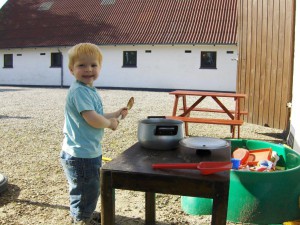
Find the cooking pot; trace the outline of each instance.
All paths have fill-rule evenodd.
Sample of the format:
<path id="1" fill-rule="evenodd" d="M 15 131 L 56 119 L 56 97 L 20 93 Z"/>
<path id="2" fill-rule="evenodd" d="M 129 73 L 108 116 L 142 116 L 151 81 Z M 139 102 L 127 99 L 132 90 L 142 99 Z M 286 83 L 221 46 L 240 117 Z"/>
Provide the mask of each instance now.
<path id="1" fill-rule="evenodd" d="M 149 119 L 140 120 L 138 126 L 138 140 L 142 146 L 142 147 L 150 149 L 163 150 L 169 150 L 177 148 L 179 145 L 179 141 L 184 137 L 183 132 L 183 121 L 161 118 L 147 118 Z"/>
<path id="2" fill-rule="evenodd" d="M 180 145 L 181 145 L 192 150 L 196 151 L 196 154 L 201 156 L 208 155 L 223 155 L 227 153 L 230 153 L 231 149 L 231 145 L 229 141 L 221 139 L 208 137 L 189 137 L 185 138 L 180 141 Z"/>

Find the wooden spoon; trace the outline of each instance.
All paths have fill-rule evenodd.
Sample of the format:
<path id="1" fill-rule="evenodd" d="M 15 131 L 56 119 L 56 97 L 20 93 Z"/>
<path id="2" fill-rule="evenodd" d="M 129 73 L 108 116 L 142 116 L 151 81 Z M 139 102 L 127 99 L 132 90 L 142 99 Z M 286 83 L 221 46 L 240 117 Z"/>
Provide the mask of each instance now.
<path id="1" fill-rule="evenodd" d="M 134 103 L 134 97 L 131 97 L 128 102 L 127 105 L 128 110 L 130 110 L 132 107 Z"/>
<path id="2" fill-rule="evenodd" d="M 134 103 L 134 97 L 131 97 L 128 102 L 127 104 L 127 108 L 129 111 L 132 107 Z M 122 119 L 122 115 L 121 114 L 118 118 L 118 120 L 121 120 Z"/>

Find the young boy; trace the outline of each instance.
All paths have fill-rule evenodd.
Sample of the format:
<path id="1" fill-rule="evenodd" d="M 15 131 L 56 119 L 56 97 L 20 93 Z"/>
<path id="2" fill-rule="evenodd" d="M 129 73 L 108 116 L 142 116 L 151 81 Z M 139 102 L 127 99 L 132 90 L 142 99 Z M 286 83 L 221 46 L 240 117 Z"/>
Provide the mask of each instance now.
<path id="1" fill-rule="evenodd" d="M 88 43 L 83 43 L 73 46 L 69 51 L 69 70 L 76 79 L 70 87 L 66 98 L 64 131 L 64 138 L 60 157 L 63 168 L 69 184 L 70 204 L 70 210 L 73 224 L 95 225 L 100 224 L 100 218 L 99 213 L 94 213 L 100 192 L 100 170 L 102 159 L 102 153 L 101 142 L 105 128 L 116 130 L 118 123 L 118 118 L 121 114 L 123 118 L 127 116 L 128 111 L 126 107 L 111 113 L 104 113 L 101 99 L 97 92 L 97 88 L 93 87 L 93 83 L 99 76 L 102 63 L 102 55 L 100 50 L 96 45 Z"/>

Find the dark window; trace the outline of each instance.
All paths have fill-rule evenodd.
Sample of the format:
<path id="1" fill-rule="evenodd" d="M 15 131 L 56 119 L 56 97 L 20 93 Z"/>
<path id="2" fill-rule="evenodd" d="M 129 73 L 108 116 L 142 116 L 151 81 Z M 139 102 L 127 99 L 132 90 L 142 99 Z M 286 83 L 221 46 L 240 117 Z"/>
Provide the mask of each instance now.
<path id="1" fill-rule="evenodd" d="M 13 54 L 4 54 L 4 68 L 13 68 Z"/>
<path id="2" fill-rule="evenodd" d="M 110 5 L 115 3 L 115 0 L 102 0 L 101 3 L 101 5 Z"/>
<path id="3" fill-rule="evenodd" d="M 48 11 L 50 9 L 54 2 L 52 1 L 48 1 L 50 2 L 45 2 L 41 3 L 41 4 L 38 9 L 38 10 L 43 11 Z"/>
<path id="4" fill-rule="evenodd" d="M 216 52 L 212 52 L 205 51 L 201 52 L 201 68 L 211 68 L 215 69 L 216 67 Z"/>
<path id="5" fill-rule="evenodd" d="M 123 67 L 136 67 L 137 65 L 137 51 L 124 51 L 123 54 Z"/>
<path id="6" fill-rule="evenodd" d="M 62 54 L 60 53 L 51 53 L 51 67 L 61 67 L 62 65 Z"/>

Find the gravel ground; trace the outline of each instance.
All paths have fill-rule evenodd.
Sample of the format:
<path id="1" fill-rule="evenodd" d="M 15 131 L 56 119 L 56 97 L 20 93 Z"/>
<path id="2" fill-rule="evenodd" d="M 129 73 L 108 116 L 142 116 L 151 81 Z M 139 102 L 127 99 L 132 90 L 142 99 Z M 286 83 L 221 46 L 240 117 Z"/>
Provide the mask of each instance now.
<path id="1" fill-rule="evenodd" d="M 69 219 L 67 184 L 59 162 L 59 154 L 63 137 L 62 131 L 64 106 L 67 89 L 53 88 L 33 88 L 0 86 L 0 135 L 1 139 L 0 150 L 0 172 L 9 178 L 8 190 L 0 195 L 0 224 L 10 225 L 21 224 L 27 225 L 36 224 L 48 225 L 52 224 L 59 225 L 69 224 Z M 131 96 L 135 96 L 135 103 L 126 120 L 122 121 L 116 131 L 106 130 L 103 142 L 104 156 L 114 158 L 137 141 L 137 129 L 138 121 L 148 116 L 171 115 L 174 97 L 165 92 L 136 91 L 128 90 L 106 90 L 99 89 L 107 112 L 116 110 L 120 107 L 126 105 L 128 100 Z M 157 220 L 159 225 L 176 224 L 210 224 L 210 216 L 193 216 L 185 214 L 181 209 L 180 202 L 180 196 L 157 194 Z M 116 198 L 118 203 L 116 207 L 117 223 L 123 225 L 137 225 L 144 224 L 144 195 L 139 192 L 116 190 Z M 241 127 L 241 137 L 245 138 L 276 142 L 282 142 L 282 132 L 283 131 L 246 123 Z M 204 136 L 220 138 L 230 138 L 229 126 L 224 126 L 197 124 L 190 124 L 190 134 L 194 136 Z M 227 101 L 226 105 L 233 106 L 233 102 Z M 212 102 L 205 102 L 212 107 Z"/>

